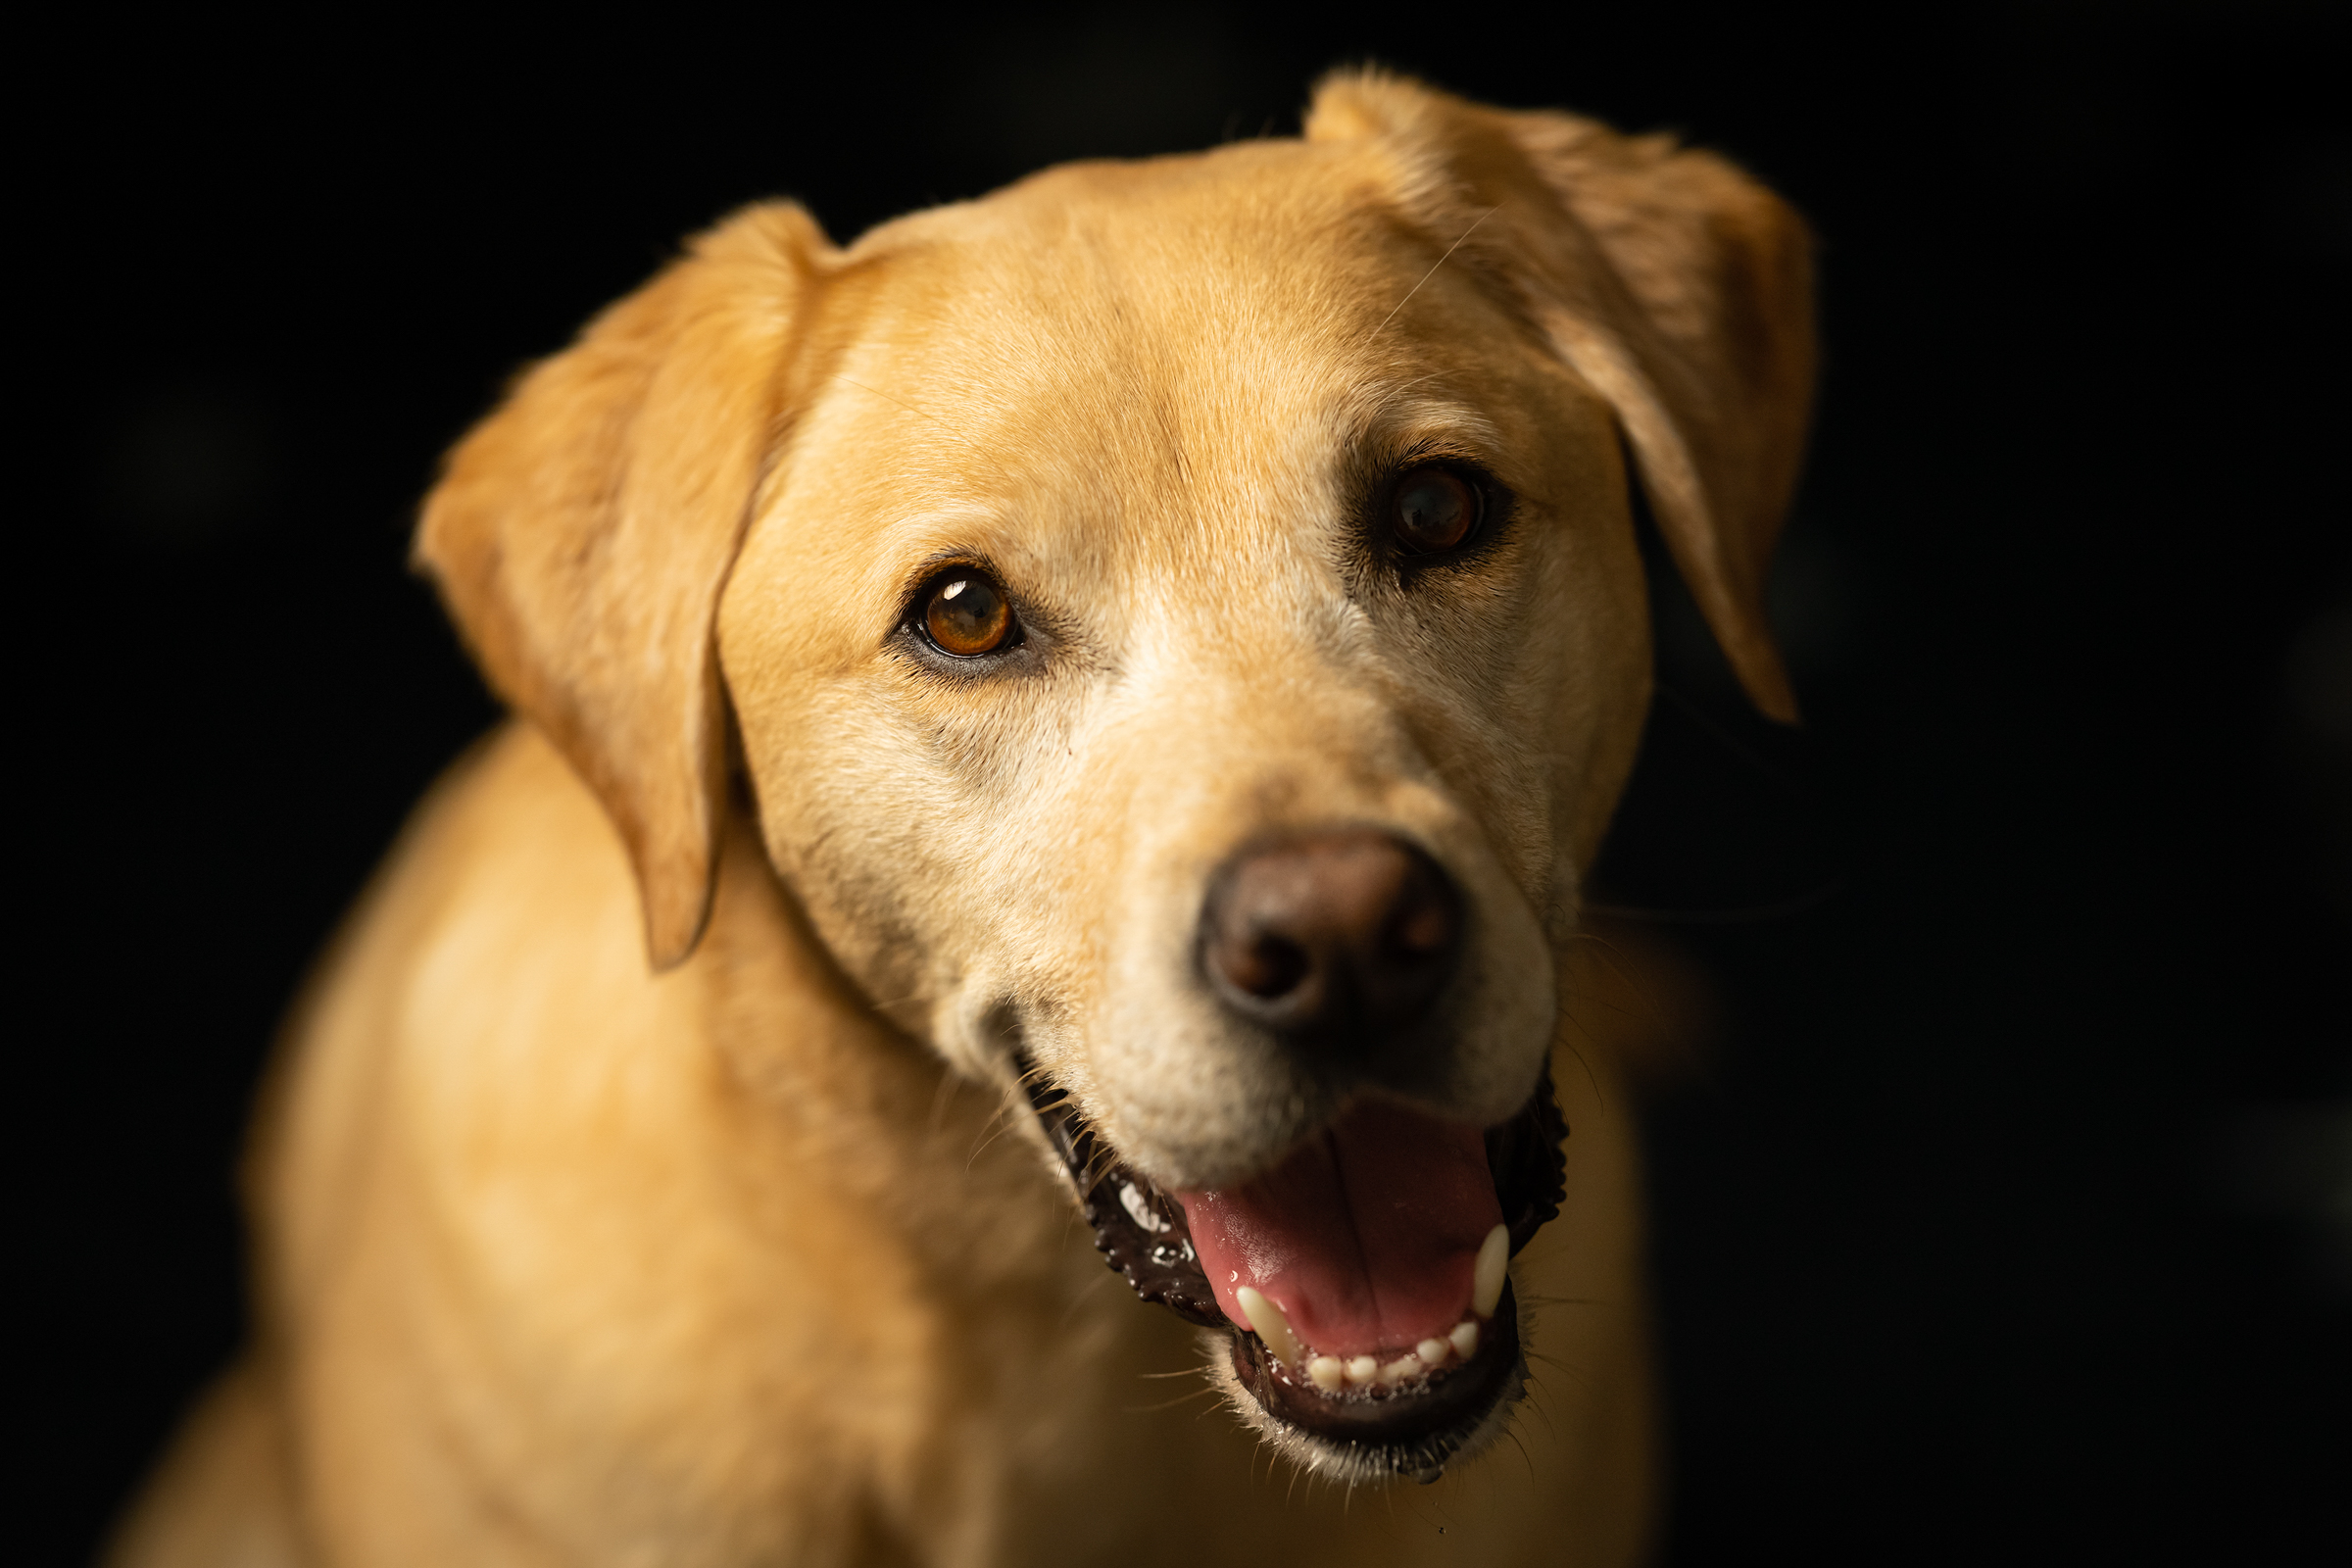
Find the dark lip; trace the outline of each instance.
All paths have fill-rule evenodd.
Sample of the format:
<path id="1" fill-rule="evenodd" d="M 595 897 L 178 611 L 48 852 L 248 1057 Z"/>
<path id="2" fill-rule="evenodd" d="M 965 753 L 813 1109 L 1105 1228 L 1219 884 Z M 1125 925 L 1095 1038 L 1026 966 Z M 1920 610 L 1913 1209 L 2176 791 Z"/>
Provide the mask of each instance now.
<path id="1" fill-rule="evenodd" d="M 1161 1304 L 1188 1321 L 1230 1334 L 1233 1374 L 1270 1417 L 1314 1437 L 1364 1450 L 1386 1450 L 1377 1467 L 1398 1474 L 1432 1474 L 1503 1401 L 1515 1396 L 1523 1377 L 1514 1295 L 1507 1287 L 1471 1361 L 1403 1391 L 1333 1396 L 1295 1381 L 1273 1361 L 1256 1336 L 1230 1323 L 1219 1306 L 1196 1254 L 1183 1205 L 1120 1161 L 1057 1083 L 1034 1069 L 1023 1076 L 1031 1103 L 1070 1174 L 1099 1250 L 1144 1301 Z M 1556 1214 L 1564 1193 L 1566 1125 L 1546 1066 L 1522 1111 L 1483 1135 L 1513 1256 Z"/>
<path id="2" fill-rule="evenodd" d="M 1375 1390 L 1333 1396 L 1299 1382 L 1278 1364 L 1255 1334 L 1235 1330 L 1229 1354 L 1234 1377 L 1269 1416 L 1314 1438 L 1348 1450 L 1364 1468 L 1435 1481 L 1446 1462 L 1479 1433 L 1496 1407 L 1517 1396 L 1525 1382 L 1525 1364 L 1519 1341 L 1515 1293 L 1507 1281 L 1494 1315 L 1483 1324 L 1479 1348 L 1468 1363 L 1447 1367 L 1417 1386 L 1400 1391 Z"/>

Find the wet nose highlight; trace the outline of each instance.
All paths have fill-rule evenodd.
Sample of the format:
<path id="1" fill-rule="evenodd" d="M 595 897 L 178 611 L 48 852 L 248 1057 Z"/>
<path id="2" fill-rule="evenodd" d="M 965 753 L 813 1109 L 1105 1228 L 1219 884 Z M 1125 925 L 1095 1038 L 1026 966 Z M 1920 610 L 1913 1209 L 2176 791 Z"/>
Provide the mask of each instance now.
<path id="1" fill-rule="evenodd" d="M 1251 846 L 1234 857 L 1213 880 L 1201 913 L 1200 956 L 1204 977 L 1226 1006 L 1244 1018 L 1300 1042 L 1335 1048 L 1369 1046 L 1415 1021 L 1449 976 L 1459 948 L 1463 921 L 1460 894 L 1443 868 L 1416 845 L 1370 827 L 1299 832 Z"/>

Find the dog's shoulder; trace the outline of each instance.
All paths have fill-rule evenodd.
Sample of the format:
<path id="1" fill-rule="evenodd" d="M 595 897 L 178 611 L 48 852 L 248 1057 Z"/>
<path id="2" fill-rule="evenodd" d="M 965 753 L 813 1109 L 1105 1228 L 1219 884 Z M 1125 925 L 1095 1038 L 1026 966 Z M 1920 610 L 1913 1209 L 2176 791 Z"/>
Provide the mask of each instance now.
<path id="1" fill-rule="evenodd" d="M 609 820 L 562 759 L 529 726 L 510 721 L 484 738 L 447 771 L 411 817 L 387 860 L 325 954 L 290 1019 L 265 1099 L 248 1178 L 249 1195 L 273 1242 L 264 1265 L 276 1289 L 302 1295 L 336 1252 L 390 1140 L 413 1142 L 455 1132 L 447 1112 L 510 1102 L 522 1078 L 565 1061 L 588 1068 L 618 1020 L 645 1009 L 648 990 L 628 862 Z"/>

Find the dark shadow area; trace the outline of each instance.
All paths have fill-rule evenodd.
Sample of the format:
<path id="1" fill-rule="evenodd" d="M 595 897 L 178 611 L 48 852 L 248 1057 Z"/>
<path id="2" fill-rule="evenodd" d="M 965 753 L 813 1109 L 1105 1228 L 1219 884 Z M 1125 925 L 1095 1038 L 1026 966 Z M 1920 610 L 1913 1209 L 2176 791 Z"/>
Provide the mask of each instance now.
<path id="1" fill-rule="evenodd" d="M 769 193 L 801 197 L 839 239 L 909 207 L 975 194 L 1047 162 L 1289 133 L 1317 72 L 1371 56 L 1500 104 L 1566 106 L 1721 148 L 1789 194 L 1821 231 L 1827 368 L 1812 463 L 1773 593 L 1808 723 L 1787 733 L 1748 714 L 1678 585 L 1658 585 L 1661 701 L 1603 871 L 1613 899 L 1652 912 L 1714 979 L 1723 1034 L 1704 1072 L 1650 1113 L 1655 1253 L 1676 1455 L 1671 1562 L 2346 1561 L 2352 1525 L 2352 537 L 2342 486 L 2352 187 L 2342 9 L 2178 2 L 1891 12 L 1850 29 L 1763 7 L 1354 13 L 1343 24 L 1235 10 L 1090 11 L 835 29 L 655 20 L 607 36 L 578 19 L 509 33 L 388 19 L 292 40 L 217 22 L 110 22 L 19 42 L 17 306 L 23 722 L 15 811 L 29 923 L 17 962 L 32 1004 L 7 1056 L 8 1230 L 24 1363 L 10 1401 L 21 1562 L 78 1562 L 243 1325 L 231 1166 L 271 1033 L 304 971 L 428 781 L 494 712 L 404 553 L 435 459 L 504 383 L 722 212 Z"/>

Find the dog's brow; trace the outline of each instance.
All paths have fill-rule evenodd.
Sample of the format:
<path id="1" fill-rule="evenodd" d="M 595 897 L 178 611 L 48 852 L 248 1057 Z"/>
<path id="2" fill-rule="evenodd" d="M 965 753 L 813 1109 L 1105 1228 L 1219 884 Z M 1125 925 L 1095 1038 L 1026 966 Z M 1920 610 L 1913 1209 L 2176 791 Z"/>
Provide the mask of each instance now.
<path id="1" fill-rule="evenodd" d="M 1480 215 L 1436 263 L 1413 286 L 1369 336 L 1377 336 L 1396 317 L 1418 291 L 1442 267 L 1478 226 L 1499 210 L 1501 203 Z"/>
<path id="2" fill-rule="evenodd" d="M 1382 394 L 1382 407 L 1375 416 L 1367 416 L 1363 422 L 1371 423 L 1377 418 L 1385 417 L 1394 410 L 1402 405 L 1407 395 L 1420 386 L 1445 374 L 1445 370 L 1431 370 Z"/>
<path id="3" fill-rule="evenodd" d="M 834 378 L 872 395 L 882 398 L 908 412 L 929 420 L 960 442 L 985 457 L 989 455 L 986 450 L 930 413 L 892 395 L 837 372 Z"/>
<path id="4" fill-rule="evenodd" d="M 1415 379 L 1358 412 L 1352 435 L 1357 444 L 1385 448 L 1433 442 L 1450 449 L 1465 444 L 1496 454 L 1506 445 L 1503 437 L 1488 416 L 1472 405 L 1443 394 L 1415 398 L 1408 396 L 1414 388 L 1434 378 L 1435 372 Z"/>

